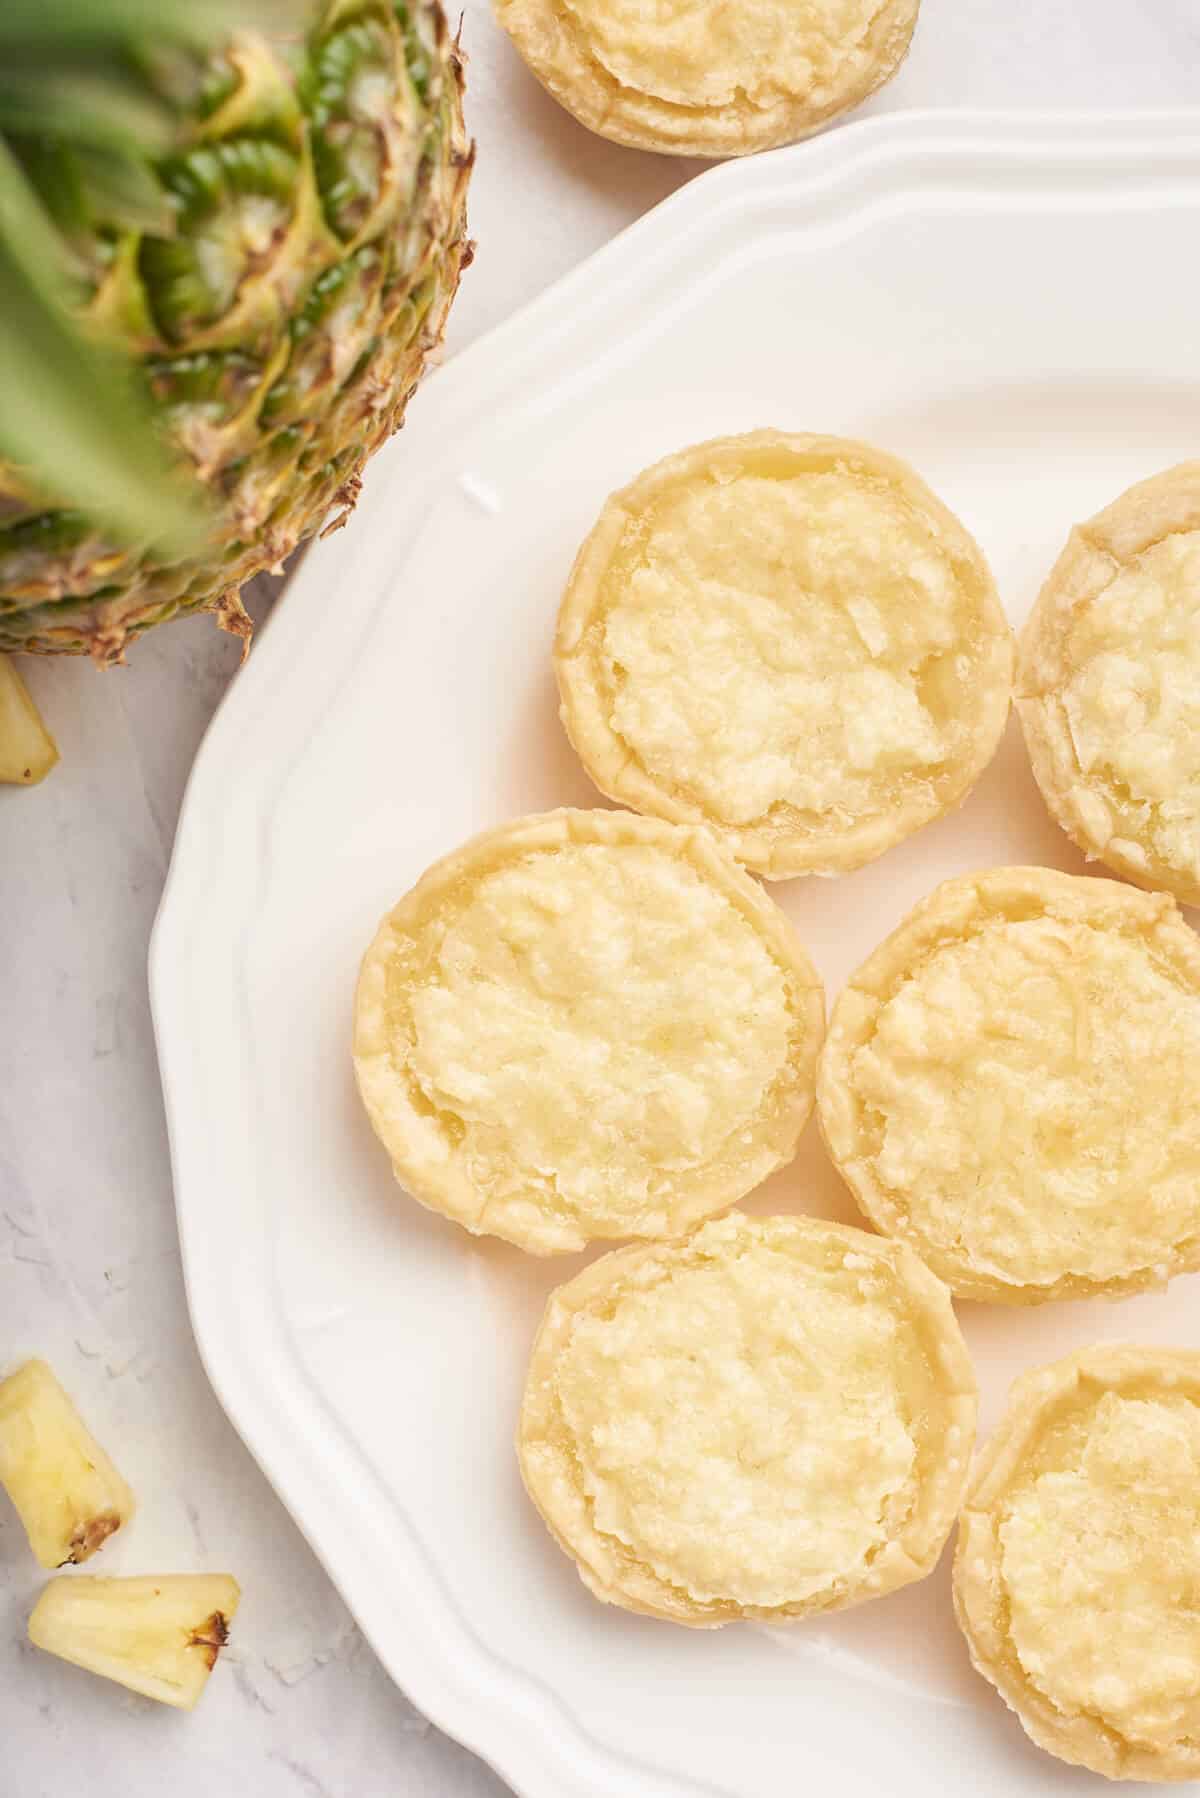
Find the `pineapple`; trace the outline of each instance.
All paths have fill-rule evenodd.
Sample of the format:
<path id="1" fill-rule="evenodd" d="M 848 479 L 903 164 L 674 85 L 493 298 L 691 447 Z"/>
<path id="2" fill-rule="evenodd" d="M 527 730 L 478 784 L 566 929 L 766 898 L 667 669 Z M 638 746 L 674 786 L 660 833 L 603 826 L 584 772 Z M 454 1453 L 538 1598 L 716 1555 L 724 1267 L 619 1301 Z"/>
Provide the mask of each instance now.
<path id="1" fill-rule="evenodd" d="M 37 1647 L 153 1699 L 188 1711 L 196 1706 L 227 1637 L 241 1596 L 237 1582 L 228 1574 L 125 1578 L 63 1577 L 48 1583 L 29 1618 L 28 1635 Z"/>
<path id="2" fill-rule="evenodd" d="M 31 1360 L 0 1384 L 0 1481 L 6 1488 L 27 1533 L 34 1554 L 43 1567 L 54 1568 L 87 1560 L 134 1514 L 134 1494 L 87 1429 L 72 1402 L 45 1361 Z"/>
<path id="3" fill-rule="evenodd" d="M 345 521 L 366 461 L 398 425 L 430 350 L 437 345 L 469 249 L 464 200 L 472 158 L 461 120 L 462 62 L 437 0 L 83 0 L 0 0 L 0 563 L 0 651 L 89 653 L 100 666 L 122 661 L 125 645 L 156 622 L 201 609 L 243 636 L 249 634 L 239 589 L 319 529 Z"/>
<path id="4" fill-rule="evenodd" d="M 0 783 L 32 785 L 42 780 L 58 760 L 58 751 L 13 663 L 6 656 L 0 655 Z"/>

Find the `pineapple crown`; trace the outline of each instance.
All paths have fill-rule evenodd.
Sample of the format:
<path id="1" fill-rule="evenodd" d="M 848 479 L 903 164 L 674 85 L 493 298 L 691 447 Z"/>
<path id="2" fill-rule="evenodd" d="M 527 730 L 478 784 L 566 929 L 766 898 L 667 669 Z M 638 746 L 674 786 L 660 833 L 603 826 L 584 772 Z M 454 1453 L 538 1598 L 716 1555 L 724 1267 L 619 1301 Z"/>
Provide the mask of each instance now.
<path id="1" fill-rule="evenodd" d="M 81 304 L 94 271 L 89 266 L 114 226 L 149 233 L 169 243 L 176 214 L 154 167 L 178 142 L 180 122 L 209 78 L 208 53 L 235 30 L 289 31 L 311 10 L 302 0 L 2 0 L 0 7 L 0 458 L 49 501 L 71 504 L 125 540 L 150 538 L 178 552 L 196 542 L 202 523 L 194 485 L 168 466 L 152 426 L 149 401 L 132 368 L 88 318 Z"/>

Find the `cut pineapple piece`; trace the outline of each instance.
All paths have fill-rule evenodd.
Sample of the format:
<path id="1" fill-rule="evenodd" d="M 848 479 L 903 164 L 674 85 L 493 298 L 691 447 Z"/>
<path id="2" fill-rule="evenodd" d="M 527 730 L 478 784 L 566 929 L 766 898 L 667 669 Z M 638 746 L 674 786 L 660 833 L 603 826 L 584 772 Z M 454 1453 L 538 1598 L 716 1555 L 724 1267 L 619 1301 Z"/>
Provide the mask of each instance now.
<path id="1" fill-rule="evenodd" d="M 35 1358 L 0 1384 L 0 1477 L 25 1527 L 33 1552 L 42 1565 L 49 1568 L 84 1562 L 133 1515 L 135 1503 L 132 1491 L 88 1430 L 71 1400 L 47 1364 Z"/>
<path id="2" fill-rule="evenodd" d="M 185 1710 L 195 1707 L 228 1634 L 241 1591 L 231 1575 L 216 1574 L 126 1578 L 66 1577 L 49 1582 L 29 1618 L 28 1637 L 38 1647 L 151 1698 Z"/>
<path id="3" fill-rule="evenodd" d="M 22 679 L 10 659 L 0 654 L 0 783 L 31 785 L 40 782 L 58 760 L 58 750 L 47 730 Z"/>

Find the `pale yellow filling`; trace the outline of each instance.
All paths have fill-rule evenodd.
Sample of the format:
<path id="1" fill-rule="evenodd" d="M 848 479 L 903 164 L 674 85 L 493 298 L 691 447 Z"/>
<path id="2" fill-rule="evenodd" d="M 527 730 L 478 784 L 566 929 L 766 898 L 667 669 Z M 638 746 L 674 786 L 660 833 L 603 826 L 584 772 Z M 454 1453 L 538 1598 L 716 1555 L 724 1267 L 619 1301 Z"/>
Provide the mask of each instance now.
<path id="1" fill-rule="evenodd" d="M 648 1205 L 744 1139 L 787 1070 L 797 1024 L 788 977 L 748 918 L 680 857 L 651 846 L 570 845 L 499 867 L 470 882 L 389 969 L 388 1001 L 393 1053 L 423 1105 L 437 1112 L 473 1183 L 487 1200 L 539 1195 L 553 1207 L 586 1213 L 590 1225 L 646 1223 Z"/>
<path id="2" fill-rule="evenodd" d="M 1126 852 L 1141 843 L 1171 868 L 1200 881 L 1200 531 L 1166 537 L 1120 571 L 1095 600 L 1073 612 L 1065 637 L 1062 662 L 1072 673 L 1062 688 L 1061 699 L 1079 768 L 1088 788 L 1076 796 L 1081 816 L 1101 851 L 1113 837 L 1125 839 Z"/>
<path id="3" fill-rule="evenodd" d="M 940 946 L 881 1007 L 872 1038 L 852 1058 L 854 1087 L 866 1112 L 875 1175 L 905 1215 L 913 1237 L 977 1271 L 1020 1285 L 1050 1284 L 1067 1275 L 1102 1281 L 1170 1262 L 1179 1243 L 1200 1231 L 1200 999 L 1179 987 L 1142 939 L 1042 917 L 993 923 L 976 935 Z"/>
<path id="4" fill-rule="evenodd" d="M 873 1554 L 905 1523 L 916 1499 L 915 1418 L 929 1380 L 916 1332 L 897 1302 L 894 1285 L 863 1256 L 831 1255 L 824 1264 L 797 1265 L 797 1255 L 740 1231 L 741 1246 L 722 1263 L 678 1265 L 646 1286 L 623 1286 L 608 1305 L 578 1314 L 553 1373 L 555 1389 L 596 1530 L 623 1543 L 642 1565 L 698 1603 L 723 1600 L 762 1609 L 787 1605 L 863 1575 Z"/>
<path id="5" fill-rule="evenodd" d="M 1107 1392 L 1052 1442 L 1007 1502 L 1000 1528 L 1002 1574 L 1010 1609 L 1009 1635 L 1026 1676 L 1061 1712 L 1088 1713 L 1131 1743 L 1156 1748 L 1200 1739 L 1200 1410 L 1184 1396 L 1144 1399 Z"/>
<path id="6" fill-rule="evenodd" d="M 689 482 L 669 491 L 628 532 L 603 581 L 601 663 L 612 698 L 610 725 L 654 778 L 697 799 L 709 816 L 729 825 L 749 824 L 782 803 L 811 818 L 844 825 L 891 810 L 903 785 L 933 780 L 962 750 L 970 711 L 968 644 L 977 609 L 924 520 L 894 489 L 869 478 L 831 471 Z"/>
<path id="7" fill-rule="evenodd" d="M 786 98 L 815 96 L 843 81 L 846 73 L 869 55 L 868 35 L 883 0 L 708 0 L 566 0 L 567 8 L 589 53 L 619 85 L 682 106 L 717 106 L 744 99 L 764 108 Z"/>

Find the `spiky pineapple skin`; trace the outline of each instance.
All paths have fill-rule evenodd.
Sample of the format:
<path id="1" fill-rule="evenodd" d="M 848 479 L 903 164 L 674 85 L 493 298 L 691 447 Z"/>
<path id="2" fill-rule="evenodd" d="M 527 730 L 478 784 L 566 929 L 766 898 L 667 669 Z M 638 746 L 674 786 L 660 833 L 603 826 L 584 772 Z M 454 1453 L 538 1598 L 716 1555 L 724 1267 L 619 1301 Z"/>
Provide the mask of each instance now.
<path id="1" fill-rule="evenodd" d="M 260 571 L 277 568 L 305 538 L 344 521 L 355 503 L 365 462 L 399 425 L 430 352 L 439 344 L 461 271 L 470 259 L 464 204 L 473 155 L 462 121 L 463 58 L 436 0 L 322 0 L 304 46 L 283 47 L 249 35 L 232 42 L 214 66 L 205 99 L 180 122 L 180 152 L 158 167 L 178 219 L 175 236 L 161 239 L 113 230 L 95 240 L 97 274 L 84 306 L 92 327 L 137 358 L 153 395 L 166 446 L 205 483 L 214 518 L 203 552 L 173 563 L 108 541 L 76 514 L 43 506 L 14 469 L 0 462 L 0 651 L 90 654 L 102 667 L 123 660 L 128 642 L 169 617 L 211 610 L 227 629 L 249 633 L 239 589 Z"/>

